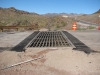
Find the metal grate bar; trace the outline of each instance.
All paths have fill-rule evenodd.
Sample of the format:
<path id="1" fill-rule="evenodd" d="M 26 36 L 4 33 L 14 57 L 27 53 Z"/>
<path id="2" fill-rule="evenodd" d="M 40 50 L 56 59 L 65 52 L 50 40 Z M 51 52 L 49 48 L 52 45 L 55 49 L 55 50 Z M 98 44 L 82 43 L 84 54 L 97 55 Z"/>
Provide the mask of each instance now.
<path id="1" fill-rule="evenodd" d="M 67 38 L 64 37 L 61 31 L 47 31 L 49 32 L 42 31 L 44 32 L 40 32 L 35 38 L 34 37 L 28 46 L 29 47 L 69 47 L 70 45 L 68 41 L 67 42 Z"/>

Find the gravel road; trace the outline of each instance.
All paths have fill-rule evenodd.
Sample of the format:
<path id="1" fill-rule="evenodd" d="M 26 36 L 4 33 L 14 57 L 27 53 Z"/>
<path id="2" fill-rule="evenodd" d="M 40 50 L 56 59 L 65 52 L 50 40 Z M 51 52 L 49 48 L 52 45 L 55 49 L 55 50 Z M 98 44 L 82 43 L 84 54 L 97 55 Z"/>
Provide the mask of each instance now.
<path id="1" fill-rule="evenodd" d="M 87 54 L 81 51 L 72 50 L 72 48 L 34 48 L 32 49 L 28 49 L 24 52 L 8 51 L 5 50 L 5 51 L 0 52 L 0 69 L 4 68 L 10 65 L 11 65 L 28 60 L 36 58 L 43 56 L 43 58 L 33 61 L 16 66 L 3 70 L 0 70 L 0 75 L 100 75 L 100 53 L 93 53 Z M 91 48 L 97 51 L 100 51 L 100 31 L 94 30 L 90 30 L 92 31 L 67 31 L 76 37 L 81 41 Z M 12 47 L 16 45 L 33 32 L 18 32 L 16 33 L 0 33 L 0 47 Z"/>
<path id="2" fill-rule="evenodd" d="M 85 30 L 81 31 L 67 31 L 73 35 L 81 41 L 87 45 L 87 46 L 96 51 L 100 51 L 100 30 Z"/>

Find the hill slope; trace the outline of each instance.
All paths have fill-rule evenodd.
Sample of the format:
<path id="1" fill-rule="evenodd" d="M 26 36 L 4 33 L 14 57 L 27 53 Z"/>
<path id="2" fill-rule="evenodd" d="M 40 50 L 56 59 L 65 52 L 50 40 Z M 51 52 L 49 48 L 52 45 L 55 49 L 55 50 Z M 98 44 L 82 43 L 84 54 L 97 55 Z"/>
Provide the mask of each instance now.
<path id="1" fill-rule="evenodd" d="M 100 8 L 98 11 L 93 14 L 100 14 Z"/>
<path id="2" fill-rule="evenodd" d="M 94 13 L 89 15 L 85 15 L 79 16 L 76 18 L 78 19 L 89 22 L 93 23 L 100 24 L 100 16 L 99 18 L 100 14 L 100 8 L 98 11 Z"/>
<path id="3" fill-rule="evenodd" d="M 4 25 L 8 26 L 15 25 L 33 25 L 37 23 L 38 23 L 39 27 L 40 28 L 44 27 L 49 28 L 47 27 L 56 28 L 62 28 L 67 27 L 65 28 L 70 29 L 72 25 L 73 19 L 71 18 L 64 18 L 60 15 L 52 16 L 40 15 L 36 13 L 31 13 L 21 10 L 16 9 L 13 7 L 9 8 L 0 8 L 0 26 Z"/>

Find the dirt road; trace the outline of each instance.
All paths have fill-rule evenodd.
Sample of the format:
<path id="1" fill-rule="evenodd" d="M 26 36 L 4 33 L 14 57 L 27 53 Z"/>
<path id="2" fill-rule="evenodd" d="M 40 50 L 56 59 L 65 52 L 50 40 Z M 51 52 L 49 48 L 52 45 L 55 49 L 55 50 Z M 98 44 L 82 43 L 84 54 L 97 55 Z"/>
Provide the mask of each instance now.
<path id="1" fill-rule="evenodd" d="M 27 49 L 26 52 L 7 51 L 0 52 L 0 69 L 4 68 L 10 65 L 21 62 L 31 59 L 37 58 L 43 56 L 43 58 L 33 61 L 16 66 L 4 70 L 0 70 L 0 75 L 100 75 L 100 53 L 92 53 L 88 55 L 85 53 L 81 51 L 72 50 L 72 48 L 36 48 L 32 49 Z M 100 31 L 67 31 L 69 32 L 86 44 L 86 45 L 95 50 L 100 51 Z M 26 35 L 24 37 L 25 39 L 27 33 L 28 34 L 32 34 L 29 32 L 21 32 L 23 33 L 18 33 L 13 35 L 16 36 L 20 38 L 21 39 L 23 39 L 24 38 L 20 35 L 19 37 L 19 34 Z M 6 45 L 4 45 L 6 42 L 7 41 L 2 41 L 2 46 L 0 42 L 0 44 L 1 48 L 3 45 L 6 47 Z M 12 35 L 12 37 L 11 36 L 6 40 L 11 40 L 10 38 L 14 38 L 12 33 L 8 35 Z M 1 36 L 5 38 L 8 36 L 6 35 L 7 36 Z M 14 41 L 18 41 L 16 38 Z M 12 42 L 12 44 L 10 43 L 12 46 L 13 44 Z M 1 38 L 0 41 L 2 40 Z"/>

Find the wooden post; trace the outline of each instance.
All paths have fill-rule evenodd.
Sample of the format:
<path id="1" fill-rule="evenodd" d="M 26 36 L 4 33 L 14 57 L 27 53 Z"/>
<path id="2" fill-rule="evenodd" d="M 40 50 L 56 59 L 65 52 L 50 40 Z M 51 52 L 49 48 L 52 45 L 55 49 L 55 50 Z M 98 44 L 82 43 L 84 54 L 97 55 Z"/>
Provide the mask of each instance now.
<path id="1" fill-rule="evenodd" d="M 15 29 L 18 31 L 18 28 Z"/>
<path id="2" fill-rule="evenodd" d="M 1 32 L 3 32 L 3 28 L 1 28 Z"/>
<path id="3" fill-rule="evenodd" d="M 38 25 L 38 21 L 35 25 L 35 28 L 39 31 Z"/>
<path id="4" fill-rule="evenodd" d="M 34 24 L 32 29 L 33 31 L 34 29 Z"/>
<path id="5" fill-rule="evenodd" d="M 38 23 L 37 25 L 37 29 L 39 32 Z"/>

